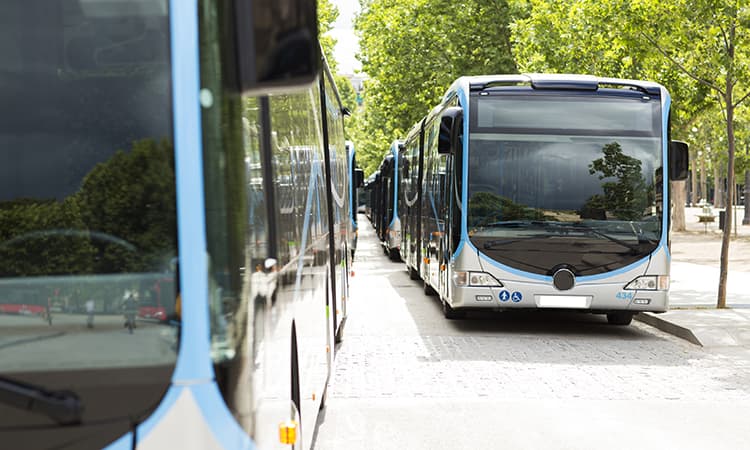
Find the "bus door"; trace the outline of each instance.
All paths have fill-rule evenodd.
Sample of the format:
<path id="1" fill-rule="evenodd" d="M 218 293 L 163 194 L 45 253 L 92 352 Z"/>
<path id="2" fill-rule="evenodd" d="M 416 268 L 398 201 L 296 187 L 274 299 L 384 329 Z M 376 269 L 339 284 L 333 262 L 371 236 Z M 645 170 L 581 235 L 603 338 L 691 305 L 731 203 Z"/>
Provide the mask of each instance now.
<path id="1" fill-rule="evenodd" d="M 440 246 L 440 293 L 447 298 L 450 294 L 450 274 L 448 269 L 450 265 L 450 261 L 457 249 L 460 242 L 461 232 L 461 218 L 462 210 L 461 206 L 463 169 L 462 140 L 462 135 L 461 131 L 463 126 L 461 117 L 458 117 L 454 126 L 458 132 L 452 138 L 451 146 L 453 151 L 445 157 L 445 175 L 442 181 L 443 217 L 444 226 Z"/>
<path id="2" fill-rule="evenodd" d="M 440 155 L 438 161 L 439 165 L 438 169 L 439 191 L 439 195 L 438 210 L 440 218 L 439 224 L 436 261 L 437 259 L 437 273 L 439 289 L 438 291 L 443 298 L 447 295 L 448 281 L 448 266 L 450 258 L 449 233 L 451 220 L 450 217 L 450 202 L 451 182 L 452 176 L 450 176 L 453 163 L 451 155 Z"/>

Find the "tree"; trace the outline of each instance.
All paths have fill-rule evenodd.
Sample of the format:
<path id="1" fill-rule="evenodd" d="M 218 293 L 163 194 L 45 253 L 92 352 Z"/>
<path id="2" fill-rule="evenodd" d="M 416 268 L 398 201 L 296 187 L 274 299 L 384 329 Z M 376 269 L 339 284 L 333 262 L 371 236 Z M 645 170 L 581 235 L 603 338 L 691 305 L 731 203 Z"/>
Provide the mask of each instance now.
<path id="1" fill-rule="evenodd" d="M 328 35 L 339 15 L 338 9 L 332 4 L 330 0 L 317 0 L 317 5 L 319 29 L 319 39 L 323 53 L 326 58 L 332 74 L 337 73 L 337 62 L 334 56 L 334 49 L 336 44 L 336 40 L 332 36 Z"/>
<path id="2" fill-rule="evenodd" d="M 79 209 L 83 226 L 79 227 L 95 233 L 92 243 L 99 252 L 98 261 L 94 269 L 95 273 L 162 270 L 174 255 L 176 247 L 176 203 L 173 152 L 173 145 L 166 140 L 159 142 L 149 139 L 134 142 L 130 152 L 119 151 L 108 160 L 95 166 L 84 178 L 80 191 L 75 194 L 74 199 Z"/>
<path id="3" fill-rule="evenodd" d="M 748 34 L 750 22 L 750 9 L 745 3 L 738 0 L 693 1 L 682 0 L 656 4 L 669 16 L 682 18 L 673 29 L 669 27 L 660 28 L 652 25 L 639 33 L 657 49 L 668 61 L 691 79 L 710 90 L 712 97 L 722 111 L 726 131 L 727 153 L 727 205 L 734 205 L 735 165 L 735 111 L 750 95 L 750 38 Z M 717 301 L 717 308 L 726 308 L 726 290 L 728 271 L 729 246 L 733 217 L 727 213 L 723 232 L 720 265 L 720 276 Z"/>
<path id="4" fill-rule="evenodd" d="M 486 1 L 476 0 L 457 2 L 446 0 L 362 0 L 362 11 L 355 21 L 355 30 L 360 38 L 361 52 L 359 56 L 364 71 L 371 79 L 366 83 L 364 99 L 366 111 L 362 116 L 360 126 L 355 132 L 356 141 L 364 167 L 374 169 L 394 139 L 403 138 L 407 130 L 439 102 L 445 91 L 456 78 L 463 75 L 514 73 L 516 68 L 511 54 L 509 24 L 512 15 L 507 0 Z"/>
<path id="5" fill-rule="evenodd" d="M 600 180 L 607 180 L 602 183 L 603 196 L 598 194 L 588 200 L 586 206 L 590 208 L 605 211 L 611 211 L 618 220 L 641 220 L 646 209 L 649 204 L 646 183 L 642 175 L 642 169 L 641 160 L 625 155 L 620 144 L 616 142 L 604 145 L 602 150 L 603 156 L 593 161 L 589 166 L 589 174 L 597 174 Z"/>
<path id="6" fill-rule="evenodd" d="M 750 60 L 750 36 L 748 32 L 750 9 L 739 0 L 655 0 L 591 2 L 576 0 L 557 2 L 532 0 L 528 18 L 516 22 L 513 28 L 516 55 L 522 68 L 550 68 L 560 71 L 570 70 L 605 75 L 655 79 L 668 87 L 673 94 L 676 106 L 672 119 L 677 128 L 686 134 L 692 116 L 713 104 L 722 112 L 727 146 L 727 174 L 729 186 L 734 186 L 735 140 L 735 109 L 746 100 L 750 93 L 748 64 Z M 726 304 L 726 286 L 731 219 L 728 214 L 722 242 L 721 270 L 717 306 L 723 308 Z M 680 17 L 679 21 L 652 20 L 655 17 Z M 728 204 L 733 201 L 733 188 L 727 194 Z"/>

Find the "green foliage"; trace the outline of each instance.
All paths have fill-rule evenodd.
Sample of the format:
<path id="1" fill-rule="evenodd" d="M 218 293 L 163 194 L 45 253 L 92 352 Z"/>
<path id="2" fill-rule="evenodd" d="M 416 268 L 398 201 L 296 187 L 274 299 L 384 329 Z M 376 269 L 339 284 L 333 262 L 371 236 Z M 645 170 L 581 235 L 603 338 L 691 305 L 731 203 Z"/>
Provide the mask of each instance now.
<path id="1" fill-rule="evenodd" d="M 0 274 L 4 277 L 151 271 L 164 269 L 176 250 L 176 210 L 173 150 L 171 143 L 164 141 L 143 140 L 135 142 L 130 152 L 119 151 L 108 161 L 95 166 L 84 179 L 80 191 L 62 201 L 18 199 L 0 204 Z"/>
<path id="2" fill-rule="evenodd" d="M 647 194 L 646 183 L 642 176 L 642 169 L 641 160 L 623 154 L 620 143 L 614 142 L 604 146 L 602 150 L 604 156 L 593 161 L 589 166 L 589 174 L 599 174 L 599 180 L 609 179 L 601 184 L 605 195 L 595 195 L 588 200 L 584 208 L 593 211 L 597 210 L 610 212 L 619 220 L 638 220 L 643 217 L 646 207 L 650 204 Z"/>
<path id="3" fill-rule="evenodd" d="M 327 60 L 332 73 L 336 73 L 337 65 L 334 55 L 334 49 L 337 41 L 331 36 L 327 34 L 332 28 L 339 15 L 338 8 L 332 4 L 330 0 L 317 0 L 317 6 L 319 26 L 319 40 L 324 54 Z"/>
<path id="4" fill-rule="evenodd" d="M 345 108 L 349 109 L 350 112 L 354 112 L 357 108 L 356 93 L 350 81 L 345 77 L 336 73 L 333 77 L 342 103 Z"/>
<path id="5" fill-rule="evenodd" d="M 494 73 L 514 73 L 516 69 L 511 53 L 508 24 L 511 19 L 511 9 L 506 0 L 493 1 L 469 0 L 462 2 L 443 0 L 374 0 L 363 2 L 363 10 L 356 20 L 355 29 L 360 37 L 362 70 L 372 78 L 366 83 L 364 100 L 367 109 L 354 133 L 362 163 L 368 173 L 374 170 L 391 142 L 397 138 L 402 138 L 408 129 L 438 103 L 447 88 L 458 76 Z"/>
<path id="6" fill-rule="evenodd" d="M 610 77 L 650 80 L 664 84 L 674 98 L 673 124 L 684 129 L 694 114 L 706 108 L 711 101 L 709 89 L 697 83 L 659 52 L 645 35 L 665 35 L 671 37 L 674 31 L 670 21 L 654 20 L 655 17 L 676 17 L 670 10 L 675 2 L 612 0 L 601 2 L 593 2 L 582 0 L 566 0 L 553 2 L 544 0 L 531 0 L 527 17 L 515 21 L 511 26 L 514 54 L 522 72 L 582 73 Z"/>
<path id="7" fill-rule="evenodd" d="M 468 216 L 470 219 L 469 227 L 474 228 L 484 227 L 500 221 L 527 220 L 543 220 L 547 219 L 542 210 L 531 208 L 513 201 L 509 199 L 490 192 L 478 192 L 469 199 Z"/>
<path id="8" fill-rule="evenodd" d="M 83 180 L 82 187 L 75 197 L 76 203 L 80 205 L 81 216 L 86 229 L 116 238 L 116 240 L 91 239 L 100 253 L 95 272 L 144 271 L 165 268 L 176 247 L 176 209 L 173 152 L 172 143 L 165 141 L 142 140 L 134 142 L 131 152 L 118 151 L 108 162 L 98 164 Z M 125 242 L 135 247 L 129 247 Z"/>
<path id="9" fill-rule="evenodd" d="M 89 272 L 92 268 L 95 251 L 88 238 L 88 233 L 71 233 L 71 230 L 80 230 L 85 229 L 78 206 L 74 199 L 67 199 L 61 203 L 54 201 L 37 201 L 21 199 L 4 203 L 0 206 L 0 274 L 4 277 L 68 274 L 80 274 Z"/>

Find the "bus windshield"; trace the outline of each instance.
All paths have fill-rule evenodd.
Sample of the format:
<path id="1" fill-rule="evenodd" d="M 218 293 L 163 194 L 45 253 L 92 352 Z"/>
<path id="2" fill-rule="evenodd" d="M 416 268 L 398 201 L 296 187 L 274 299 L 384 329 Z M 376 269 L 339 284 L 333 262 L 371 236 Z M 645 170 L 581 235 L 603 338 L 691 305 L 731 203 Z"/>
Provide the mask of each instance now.
<path id="1" fill-rule="evenodd" d="M 0 285 L 0 376 L 51 391 L 70 390 L 82 401 L 81 435 L 99 436 L 88 444 L 99 449 L 131 428 L 133 422 L 154 407 L 168 385 L 176 358 L 177 332 L 175 313 L 177 237 L 168 14 L 166 0 L 78 1 L 11 0 L 0 5 L 0 105 Z M 24 411 L 4 402 L 0 404 L 2 429 L 55 428 L 49 417 Z M 44 431 L 20 446 L 47 447 Z"/>
<path id="2" fill-rule="evenodd" d="M 582 95 L 566 97 L 554 96 L 486 96 L 473 98 L 469 147 L 467 224 L 471 242 L 484 254 L 506 265 L 529 272 L 548 275 L 562 263 L 573 267 L 579 275 L 590 275 L 614 270 L 643 258 L 657 247 L 662 234 L 662 143 L 660 105 L 658 100 L 639 97 L 595 97 Z"/>

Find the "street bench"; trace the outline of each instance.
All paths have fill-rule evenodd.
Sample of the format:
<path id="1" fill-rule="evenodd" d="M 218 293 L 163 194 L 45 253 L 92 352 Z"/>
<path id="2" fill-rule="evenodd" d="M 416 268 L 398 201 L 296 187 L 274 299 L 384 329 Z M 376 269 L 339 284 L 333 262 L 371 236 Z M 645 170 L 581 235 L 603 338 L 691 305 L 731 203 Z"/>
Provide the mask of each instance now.
<path id="1" fill-rule="evenodd" d="M 717 215 L 709 214 L 708 214 L 697 215 L 699 223 L 703 223 L 704 225 L 704 232 L 707 232 L 709 223 L 711 223 L 715 222 L 716 216 Z"/>

